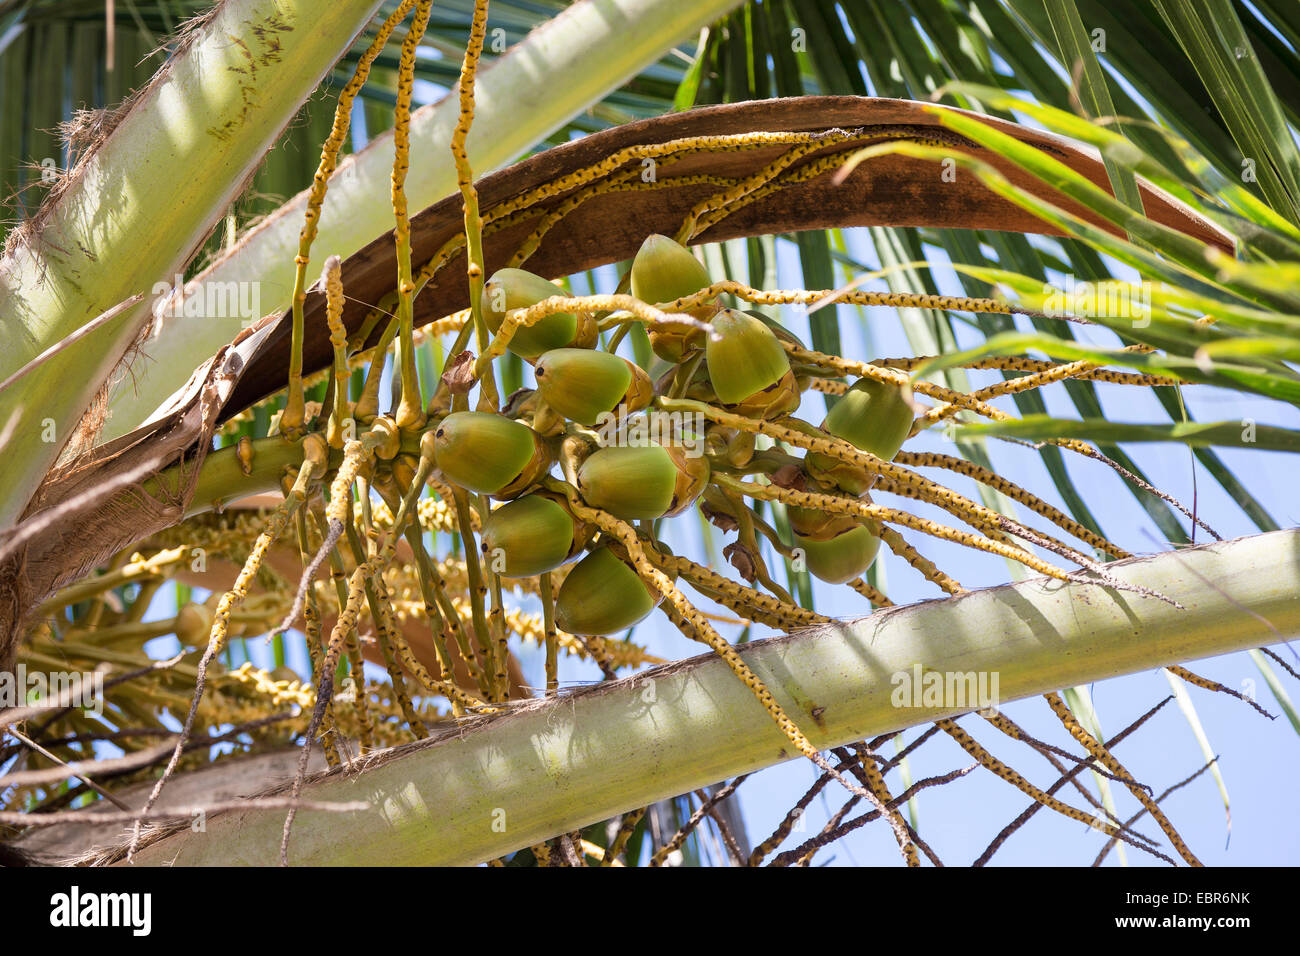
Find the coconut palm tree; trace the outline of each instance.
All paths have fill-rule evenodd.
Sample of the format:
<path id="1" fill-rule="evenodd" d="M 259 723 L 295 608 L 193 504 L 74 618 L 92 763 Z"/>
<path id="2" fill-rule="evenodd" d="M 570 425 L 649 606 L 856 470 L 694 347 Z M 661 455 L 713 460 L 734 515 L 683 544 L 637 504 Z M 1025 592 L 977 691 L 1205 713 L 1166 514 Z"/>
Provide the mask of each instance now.
<path id="1" fill-rule="evenodd" d="M 1181 663 L 1244 650 L 1294 728 L 1300 721 L 1282 685 L 1296 671 L 1272 650 L 1298 622 L 1296 537 L 1271 517 L 1267 465 L 1297 447 L 1294 265 L 1300 245 L 1300 160 L 1294 138 L 1299 23 L 1286 5 L 911 0 L 904 4 L 785 1 L 593 4 L 341 1 L 328 9 L 260 1 L 109 3 L 0 2 L 1 153 L 13 218 L 0 268 L 0 311 L 14 349 L 1 360 L 0 667 L 17 687 L 28 673 L 102 672 L 96 712 L 48 684 L 36 709 L 2 711 L 11 833 L 38 858 L 199 862 L 801 863 L 874 820 L 910 864 L 945 855 L 924 839 L 915 796 L 970 771 L 912 777 L 927 740 L 944 739 L 1034 801 L 977 856 L 981 865 L 1040 808 L 1091 824 L 1095 851 L 1201 862 L 1113 746 L 1141 724 L 1107 737 L 1087 684 L 1160 667 L 1205 751 L 1204 771 L 1228 794 L 1186 685 L 1267 707 Z M 818 766 L 764 840 L 730 797 L 750 773 L 802 754 Z M 1182 445 L 1214 508 L 1177 501 L 1147 444 Z M 1033 696 L 1073 753 L 1012 721 L 997 704 Z M 634 422 L 672 421 L 682 453 L 622 447 Z M 1015 742 L 1055 765 L 1041 786 L 994 754 Z M 802 817 L 820 794 L 844 795 L 819 834 Z M 1259 534 L 1196 548 L 1218 524 L 1249 521 Z M 98 756 L 113 761 L 88 780 L 66 765 Z M 618 408 L 649 411 L 602 435 Z M 561 687 L 561 665 L 600 683 Z M 680 636 L 710 651 L 684 662 Z M 214 761 L 218 741 L 244 756 Z"/>

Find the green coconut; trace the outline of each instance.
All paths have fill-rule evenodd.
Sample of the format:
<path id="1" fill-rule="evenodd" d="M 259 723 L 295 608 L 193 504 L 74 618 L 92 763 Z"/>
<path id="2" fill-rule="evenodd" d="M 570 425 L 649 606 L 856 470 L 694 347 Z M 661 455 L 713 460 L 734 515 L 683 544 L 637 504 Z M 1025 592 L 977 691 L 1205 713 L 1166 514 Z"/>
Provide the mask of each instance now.
<path id="1" fill-rule="evenodd" d="M 647 407 L 653 396 L 653 387 L 647 374 L 638 366 L 612 353 L 586 349 L 563 348 L 546 351 L 537 360 L 534 371 L 539 393 L 545 402 L 567 418 L 587 426 L 595 425 L 607 414 L 628 413 Z"/>
<path id="2" fill-rule="evenodd" d="M 823 428 L 832 434 L 849 441 L 857 447 L 886 460 L 892 459 L 901 448 L 911 430 L 915 413 L 900 387 L 862 377 L 840 399 L 827 415 Z"/>
<path id="3" fill-rule="evenodd" d="M 600 547 L 585 556 L 567 575 L 556 596 L 556 625 L 569 634 L 603 636 L 623 631 L 642 620 L 652 612 L 662 598 L 654 594 L 633 568 L 608 547 Z"/>
<path id="4" fill-rule="evenodd" d="M 578 471 L 578 490 L 586 502 L 624 520 L 651 519 L 664 516 L 672 506 L 679 473 L 672 458 L 664 447 L 656 445 L 642 447 L 613 447 L 600 449 L 589 456 Z"/>
<path id="5" fill-rule="evenodd" d="M 712 284 L 707 269 L 683 246 L 665 235 L 653 234 L 644 240 L 633 261 L 630 284 L 633 296 L 649 304 L 664 304 L 696 293 Z"/>
<path id="6" fill-rule="evenodd" d="M 481 296 L 481 306 L 485 321 L 494 333 L 499 331 L 507 312 L 516 309 L 526 308 L 553 296 L 566 296 L 566 292 L 556 284 L 525 270 L 510 268 L 499 269 L 485 284 Z M 508 347 L 510 351 L 524 358 L 531 359 L 548 350 L 571 345 L 578 333 L 578 317 L 572 313 L 555 313 L 527 327 L 517 328 Z"/>
<path id="7" fill-rule="evenodd" d="M 845 531 L 828 540 L 820 540 L 794 534 L 795 546 L 803 549 L 807 570 L 818 578 L 833 584 L 843 584 L 865 573 L 874 561 L 880 546 L 880 539 L 863 525 L 858 525 L 850 530 Z"/>
<path id="8" fill-rule="evenodd" d="M 530 494 L 493 509 L 484 524 L 482 538 L 482 549 L 491 567 L 508 577 L 527 577 L 555 570 L 570 558 L 575 548 L 576 523 L 569 510 L 553 498 L 543 494 Z"/>
<path id="9" fill-rule="evenodd" d="M 914 421 L 914 413 L 900 387 L 862 377 L 846 392 L 829 412 L 822 425 L 822 429 L 883 460 L 892 460 L 908 437 Z M 807 456 L 807 470 L 819 480 L 835 485 L 852 494 L 863 494 L 874 482 L 873 476 L 861 468 L 820 453 L 812 453 Z"/>
<path id="10" fill-rule="evenodd" d="M 707 457 L 690 455 L 681 447 L 666 447 L 656 445 L 602 448 L 585 459 L 578 472 L 578 488 L 585 502 L 624 520 L 652 519 L 680 514 L 693 504 L 708 484 L 710 469 Z"/>
<path id="11" fill-rule="evenodd" d="M 536 434 L 525 425 L 489 412 L 463 411 L 450 414 L 437 427 L 434 434 L 435 459 L 437 466 L 450 482 L 477 493 L 498 494 L 534 468 L 540 449 Z"/>
<path id="12" fill-rule="evenodd" d="M 728 405 L 737 405 L 778 384 L 791 372 L 788 357 L 777 336 L 763 321 L 745 313 L 729 309 L 721 309 L 711 320 L 718 339 L 710 338 L 706 344 L 706 365 L 710 381 L 718 400 Z"/>

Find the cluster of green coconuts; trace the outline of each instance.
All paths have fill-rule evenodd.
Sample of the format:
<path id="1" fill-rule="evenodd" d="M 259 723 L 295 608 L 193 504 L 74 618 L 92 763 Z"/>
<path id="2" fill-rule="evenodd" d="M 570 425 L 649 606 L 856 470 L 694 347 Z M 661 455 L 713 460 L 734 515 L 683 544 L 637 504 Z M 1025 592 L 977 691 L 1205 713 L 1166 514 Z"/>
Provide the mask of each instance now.
<path id="1" fill-rule="evenodd" d="M 799 343 L 792 334 L 761 313 L 732 310 L 710 303 L 689 313 L 716 330 L 710 338 L 697 326 L 664 323 L 647 329 L 653 351 L 674 367 L 655 384 L 640 365 L 597 348 L 596 324 L 590 315 L 559 313 L 517 330 L 508 348 L 533 365 L 536 389 L 523 389 L 509 397 L 501 414 L 462 410 L 447 414 L 434 430 L 436 464 L 451 484 L 507 502 L 491 510 L 483 526 L 482 548 L 504 577 L 528 577 L 550 572 L 582 555 L 556 594 L 556 624 L 568 633 L 602 636 L 622 631 L 648 616 L 662 599 L 636 572 L 619 544 L 573 513 L 564 495 L 540 486 L 556 461 L 556 449 L 567 435 L 591 436 L 590 427 L 644 411 L 673 384 L 680 369 L 695 369 L 682 395 L 752 418 L 777 419 L 795 412 L 810 378 L 793 367 L 781 340 Z M 605 447 L 583 440 L 575 485 L 584 502 L 627 522 L 680 515 L 702 497 L 703 512 L 723 528 L 734 528 L 725 499 L 710 482 L 711 462 L 743 470 L 755 457 L 754 435 L 710 423 L 698 455 L 678 441 Z M 844 583 L 867 571 L 881 542 L 858 518 L 791 506 L 788 511 L 794 546 L 802 550 L 808 571 L 829 583 Z M 861 378 L 833 407 L 821 429 L 885 460 L 895 457 L 914 421 L 911 408 L 897 388 Z M 636 254 L 630 276 L 632 295 L 648 304 L 668 303 L 710 286 L 710 275 L 688 250 L 668 237 L 652 234 Z M 504 268 L 485 283 L 481 306 L 489 328 L 498 331 L 507 313 L 566 293 L 553 283 L 522 269 Z M 866 496 L 873 479 L 868 472 L 827 456 L 809 452 L 792 476 L 789 463 L 782 484 L 810 491 Z"/>

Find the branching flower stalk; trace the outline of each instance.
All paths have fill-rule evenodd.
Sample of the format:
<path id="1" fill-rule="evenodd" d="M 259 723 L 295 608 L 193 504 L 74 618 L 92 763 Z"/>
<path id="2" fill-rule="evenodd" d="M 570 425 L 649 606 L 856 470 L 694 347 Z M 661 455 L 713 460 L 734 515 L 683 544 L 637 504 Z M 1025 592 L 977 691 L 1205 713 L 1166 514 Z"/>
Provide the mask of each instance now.
<path id="1" fill-rule="evenodd" d="M 1183 839 L 1145 788 L 1137 783 L 1130 774 L 1108 749 L 1087 732 L 1069 710 L 1058 694 L 1050 693 L 1044 696 L 1054 713 L 1074 738 L 1099 762 L 1120 779 L 1157 822 L 1181 857 L 1190 865 L 1198 867 L 1203 865 L 1187 846 Z"/>
<path id="2" fill-rule="evenodd" d="M 611 326 L 621 324 L 633 319 L 650 325 L 665 324 L 691 326 L 711 336 L 714 332 L 712 326 L 685 314 L 671 314 L 644 303 L 630 295 L 616 294 L 612 295 L 570 296 L 554 296 L 525 309 L 513 310 L 507 314 L 499 330 L 476 360 L 475 371 L 477 375 L 485 374 L 492 361 L 504 355 L 517 330 L 529 327 L 554 314 L 570 312 L 625 312 L 631 315 L 612 316 L 598 324 L 602 331 Z"/>
<path id="3" fill-rule="evenodd" d="M 968 547 L 1015 560 L 1040 573 L 1061 580 L 1070 580 L 1070 574 L 1017 547 L 947 527 L 909 513 L 857 500 L 735 480 L 719 473 L 714 477 L 718 484 L 750 497 L 834 513 L 864 518 L 872 522 L 888 521 L 941 539 L 955 542 Z"/>
<path id="4" fill-rule="evenodd" d="M 412 25 L 402 43 L 399 67 L 394 126 L 394 162 L 391 180 L 391 196 L 396 224 L 395 229 L 396 256 L 398 268 L 398 288 L 397 313 L 400 332 L 399 347 L 401 358 L 401 398 L 394 416 L 399 428 L 410 432 L 422 428 L 426 418 L 420 392 L 413 336 L 413 300 L 414 288 L 411 273 L 411 253 L 410 226 L 405 189 L 405 180 L 409 167 L 410 145 L 410 111 L 413 88 L 416 51 L 425 32 L 432 10 L 432 0 L 419 0 Z"/>
<path id="5" fill-rule="evenodd" d="M 471 316 L 480 353 L 486 351 L 488 344 L 488 330 L 482 313 L 481 300 L 486 275 L 482 244 L 482 221 L 480 216 L 477 190 L 473 182 L 473 174 L 466 146 L 474 115 L 474 80 L 486 33 L 488 0 L 475 0 L 470 36 L 461 68 L 458 89 L 460 112 L 451 140 L 451 150 L 463 199 L 468 280 Z M 480 406 L 496 412 L 499 402 L 491 367 L 481 365 L 476 367 L 480 383 Z"/>
<path id="6" fill-rule="evenodd" d="M 179 762 L 193 727 L 195 717 L 203 693 L 207 668 L 224 644 L 230 616 L 247 595 L 248 589 L 269 548 L 283 531 L 292 515 L 306 500 L 310 483 L 322 473 L 328 460 L 325 444 L 321 439 L 310 436 L 303 442 L 304 460 L 282 505 L 274 511 L 266 529 L 259 535 L 250 554 L 231 589 L 223 595 L 215 612 L 208 645 L 198 666 L 195 692 L 181 732 L 167 766 L 151 792 L 134 825 L 127 859 L 133 855 L 140 841 L 142 821 L 156 803 L 167 781 Z"/>
<path id="7" fill-rule="evenodd" d="M 370 46 L 362 55 L 352 76 L 339 95 L 331 131 L 324 145 L 308 199 L 304 225 L 300 233 L 298 250 L 294 260 L 296 268 L 292 304 L 292 336 L 290 352 L 289 383 L 285 409 L 281 419 L 281 432 L 292 438 L 299 437 L 305 424 L 304 415 L 305 410 L 302 383 L 302 365 L 304 324 L 303 307 L 306 296 L 306 271 L 310 261 L 310 251 L 316 237 L 321 210 L 328 188 L 328 180 L 337 167 L 338 156 L 349 131 L 353 102 L 368 78 L 372 64 L 385 47 L 392 32 L 410 11 L 416 0 L 404 0 L 382 24 Z"/>
<path id="8" fill-rule="evenodd" d="M 342 449 L 347 431 L 345 425 L 349 418 L 348 388 L 350 376 L 347 333 L 342 318 L 345 301 L 341 273 L 341 262 L 337 256 L 329 256 L 324 265 L 321 283 L 325 289 L 327 298 L 327 324 L 333 353 L 332 406 L 329 411 L 327 430 L 327 441 L 332 448 Z"/>

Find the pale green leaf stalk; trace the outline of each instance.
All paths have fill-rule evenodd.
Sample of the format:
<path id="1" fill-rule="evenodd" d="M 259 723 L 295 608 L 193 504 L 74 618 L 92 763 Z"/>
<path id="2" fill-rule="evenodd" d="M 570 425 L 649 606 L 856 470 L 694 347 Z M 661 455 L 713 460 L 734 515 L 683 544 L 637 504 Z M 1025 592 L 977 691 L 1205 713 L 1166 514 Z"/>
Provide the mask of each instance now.
<path id="1" fill-rule="evenodd" d="M 0 264 L 0 380 L 113 305 L 133 295 L 171 283 L 243 187 L 246 178 L 379 5 L 379 0 L 340 0 L 323 6 L 313 0 L 227 0 L 200 29 L 190 46 L 152 83 L 110 136 L 79 168 L 30 241 L 18 244 Z M 84 411 L 150 316 L 148 300 L 49 360 L 25 378 L 21 387 L 0 392 L 0 429 L 10 436 L 0 460 L 0 528 L 12 525 L 71 436 Z M 215 349 L 193 350 L 178 385 Z M 254 285 L 238 288 L 234 301 L 258 299 L 257 276 L 246 276 Z M 137 377 L 148 374 L 153 356 L 140 356 L 134 366 Z M 225 320 L 237 333 L 244 315 Z"/>
<path id="2" fill-rule="evenodd" d="M 293 864 L 467 865 L 483 862 L 625 811 L 799 756 L 724 661 L 709 655 L 528 705 L 470 728 L 456 728 L 423 747 L 373 764 L 360 773 L 334 773 L 304 787 L 303 800 L 366 801 L 374 808 L 347 815 L 300 811 L 293 834 Z M 999 704 L 1156 667 L 1289 640 L 1300 632 L 1300 531 L 1281 531 L 1108 565 L 1122 580 L 1156 589 L 1187 606 L 1182 611 L 1160 600 L 1078 583 L 1046 582 L 1040 578 L 748 644 L 740 653 L 819 748 L 828 748 L 968 711 L 952 700 L 944 708 L 895 707 L 895 675 L 910 675 L 914 663 L 937 672 L 985 672 L 999 676 Z M 136 865 L 264 865 L 276 862 L 284 811 L 252 809 L 209 817 L 206 833 L 181 832 L 137 851 Z M 645 702 L 645 680 L 655 679 L 655 703 Z"/>

